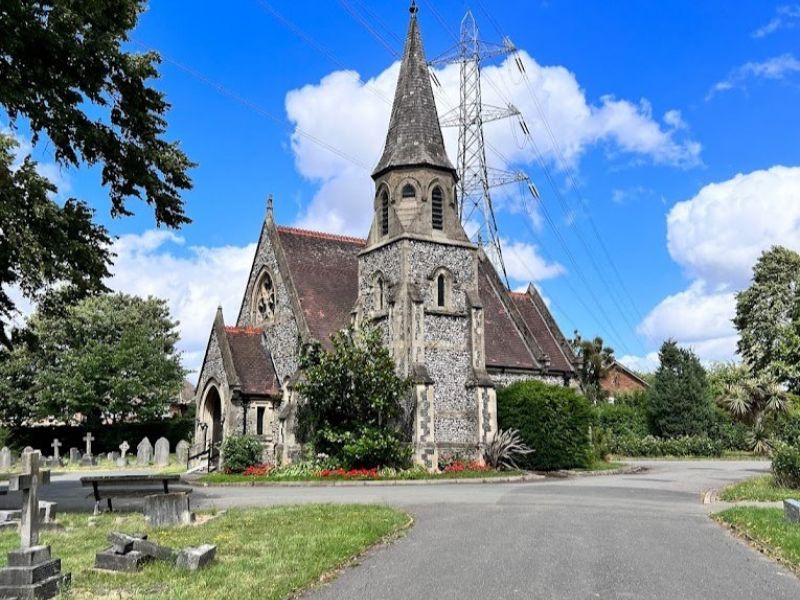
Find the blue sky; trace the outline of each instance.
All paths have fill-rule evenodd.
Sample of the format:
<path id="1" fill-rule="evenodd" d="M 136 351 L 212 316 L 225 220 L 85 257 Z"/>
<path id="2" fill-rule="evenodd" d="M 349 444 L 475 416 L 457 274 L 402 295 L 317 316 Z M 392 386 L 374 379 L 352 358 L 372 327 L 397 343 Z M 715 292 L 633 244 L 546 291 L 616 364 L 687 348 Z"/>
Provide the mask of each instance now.
<path id="1" fill-rule="evenodd" d="M 520 211 L 521 194 L 516 187 L 497 193 L 498 217 L 514 288 L 535 277 L 564 331 L 603 336 L 636 368 L 650 368 L 660 342 L 670 335 L 695 348 L 706 361 L 731 358 L 736 338 L 730 324 L 734 292 L 747 284 L 750 267 L 760 251 L 774 243 L 800 247 L 800 4 L 756 2 L 462 2 L 421 0 L 419 18 L 429 59 L 447 51 L 455 43 L 439 19 L 455 32 L 466 10 L 473 9 L 484 39 L 494 41 L 507 34 L 519 48 L 534 94 L 530 93 L 512 61 L 495 60 L 484 71 L 484 99 L 495 103 L 513 100 L 533 133 L 541 157 L 512 132 L 515 122 L 487 124 L 487 138 L 507 161 L 490 152 L 490 164 L 528 171 L 542 194 L 532 220 Z M 297 3 L 244 0 L 232 3 L 153 1 L 133 34 L 132 49 L 153 48 L 165 55 L 158 86 L 172 103 L 168 132 L 199 165 L 192 173 L 196 187 L 184 197 L 193 223 L 178 232 L 154 231 L 152 212 L 132 203 L 136 217 L 112 221 L 96 169 L 57 173 L 64 193 L 86 199 L 120 242 L 113 286 L 128 291 L 166 296 L 182 324 L 187 366 L 198 366 L 216 305 L 221 302 L 233 323 L 269 192 L 273 194 L 278 222 L 366 236 L 371 198 L 369 174 L 384 140 L 399 55 L 408 21 L 406 1 Z M 457 97 L 457 67 L 438 72 L 444 91 L 436 91 L 441 110 Z M 296 133 L 298 127 L 367 166 L 357 166 Z M 611 265 L 593 232 L 594 227 L 613 260 Z M 448 132 L 449 150 L 455 160 L 454 132 Z M 34 151 L 47 164 L 46 147 Z M 382 43 L 358 19 L 365 19 Z"/>

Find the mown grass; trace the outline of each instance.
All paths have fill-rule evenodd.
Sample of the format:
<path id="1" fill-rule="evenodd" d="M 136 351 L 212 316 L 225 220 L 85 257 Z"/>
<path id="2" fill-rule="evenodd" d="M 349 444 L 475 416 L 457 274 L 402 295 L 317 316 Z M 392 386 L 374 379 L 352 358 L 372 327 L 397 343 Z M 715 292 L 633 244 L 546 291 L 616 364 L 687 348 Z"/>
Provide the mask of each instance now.
<path id="1" fill-rule="evenodd" d="M 381 539 L 399 530 L 409 523 L 408 515 L 387 507 L 352 505 L 306 505 L 257 509 L 235 509 L 202 525 L 170 529 L 150 530 L 140 514 L 101 515 L 94 526 L 90 526 L 87 514 L 65 514 L 58 519 L 67 526 L 66 532 L 44 532 L 41 542 L 52 545 L 53 556 L 62 559 L 63 571 L 72 573 L 72 585 L 69 596 L 73 598 L 178 599 L 257 598 L 280 599 L 319 580 L 322 575 L 336 569 Z M 177 570 L 174 566 L 157 561 L 147 564 L 141 572 L 128 574 L 93 571 L 94 553 L 109 546 L 105 536 L 112 530 L 130 533 L 146 532 L 152 541 L 175 548 L 211 543 L 218 545 L 215 562 L 208 568 L 192 573 Z M 0 533 L 0 555 L 4 564 L 6 552 L 19 545 L 17 533 Z"/>
<path id="2" fill-rule="evenodd" d="M 519 476 L 525 473 L 521 471 L 468 471 L 441 473 L 431 473 L 418 469 L 398 472 L 397 477 L 365 478 L 349 478 L 332 476 L 328 477 L 322 477 L 313 475 L 247 476 L 240 474 L 212 473 L 204 475 L 199 478 L 200 483 L 216 484 L 243 483 L 241 484 L 264 483 L 297 482 L 330 482 L 353 481 L 366 481 L 387 482 L 409 480 L 437 480 L 460 479 L 472 479 Z"/>
<path id="3" fill-rule="evenodd" d="M 787 522 L 784 518 L 783 510 L 779 508 L 735 507 L 712 516 L 716 519 L 730 526 L 736 533 L 743 536 L 770 555 L 781 560 L 800 573 L 800 525 Z"/>
<path id="4" fill-rule="evenodd" d="M 732 502 L 737 501 L 781 501 L 788 498 L 800 498 L 800 489 L 787 488 L 776 485 L 772 474 L 767 474 L 742 481 L 725 487 L 719 494 L 719 498 L 724 501 L 728 501 Z"/>

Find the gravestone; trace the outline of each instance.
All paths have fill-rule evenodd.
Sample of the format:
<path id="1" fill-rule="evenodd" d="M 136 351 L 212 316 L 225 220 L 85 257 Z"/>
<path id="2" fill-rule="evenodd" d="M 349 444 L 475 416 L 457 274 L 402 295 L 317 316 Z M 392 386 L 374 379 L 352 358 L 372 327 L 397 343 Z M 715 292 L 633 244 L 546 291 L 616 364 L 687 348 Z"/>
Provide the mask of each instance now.
<path id="1" fill-rule="evenodd" d="M 8 447 L 3 447 L 0 451 L 0 469 L 7 470 L 11 468 L 13 463 L 13 459 L 12 454 Z"/>
<path id="2" fill-rule="evenodd" d="M 180 440 L 176 446 L 176 459 L 178 464 L 182 465 L 186 465 L 188 461 L 190 445 L 186 440 Z"/>
<path id="3" fill-rule="evenodd" d="M 69 460 L 71 464 L 76 464 L 80 462 L 81 458 L 81 456 L 78 448 L 76 448 L 72 447 L 71 449 L 70 447 L 70 456 Z"/>
<path id="4" fill-rule="evenodd" d="M 118 457 L 115 464 L 119 467 L 126 467 L 128 463 L 127 457 L 126 456 L 129 449 L 129 445 L 125 440 L 119 447 L 122 454 Z"/>
<path id="5" fill-rule="evenodd" d="M 176 559 L 176 567 L 195 571 L 209 564 L 214 559 L 216 551 L 216 545 L 206 544 L 196 547 L 189 547 L 181 550 Z"/>
<path id="6" fill-rule="evenodd" d="M 194 514 L 190 511 L 189 496 L 186 492 L 174 492 L 165 494 L 156 494 L 145 497 L 144 510 L 145 521 L 152 527 L 166 527 L 191 524 L 194 520 Z"/>
<path id="7" fill-rule="evenodd" d="M 155 442 L 155 452 L 154 457 L 156 465 L 161 467 L 169 465 L 169 455 L 170 451 L 169 442 L 166 438 L 162 437 Z"/>
<path id="8" fill-rule="evenodd" d="M 153 456 L 153 447 L 148 438 L 146 437 L 137 445 L 137 457 L 136 464 L 139 466 L 147 466 L 152 462 Z"/>
<path id="9" fill-rule="evenodd" d="M 39 545 L 40 513 L 38 497 L 38 486 L 49 484 L 49 471 L 39 471 L 41 453 L 37 451 L 22 454 L 22 473 L 9 478 L 9 491 L 22 491 L 22 504 L 20 530 L 20 549 L 8 552 L 8 566 L 0 570 L 0 598 L 53 598 L 60 594 L 61 589 L 70 582 L 70 574 L 61 574 L 61 559 L 52 559 L 50 546 Z"/>
<path id="10" fill-rule="evenodd" d="M 51 446 L 53 449 L 53 454 L 52 456 L 55 462 L 60 462 L 60 448 L 62 444 L 56 437 L 52 442 Z"/>
<path id="11" fill-rule="evenodd" d="M 792 499 L 785 499 L 783 503 L 784 503 L 784 512 L 785 520 L 790 523 L 794 523 L 800 525 L 800 501 Z"/>
<path id="12" fill-rule="evenodd" d="M 83 439 L 86 444 L 85 452 L 83 456 L 80 461 L 81 466 L 93 466 L 97 464 L 96 460 L 92 453 L 92 447 L 91 443 L 95 439 L 91 432 L 87 432 Z"/>
<path id="13" fill-rule="evenodd" d="M 31 446 L 27 446 L 22 450 L 23 454 L 33 452 L 33 448 Z"/>

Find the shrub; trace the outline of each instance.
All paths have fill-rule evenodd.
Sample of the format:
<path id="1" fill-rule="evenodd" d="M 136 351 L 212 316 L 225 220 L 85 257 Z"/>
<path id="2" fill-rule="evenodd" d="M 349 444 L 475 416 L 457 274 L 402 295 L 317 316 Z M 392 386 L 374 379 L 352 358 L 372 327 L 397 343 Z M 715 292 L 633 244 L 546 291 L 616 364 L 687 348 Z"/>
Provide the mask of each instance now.
<path id="1" fill-rule="evenodd" d="M 595 413 L 595 426 L 600 428 L 608 434 L 616 437 L 627 436 L 636 436 L 643 437 L 649 434 L 646 411 L 642 408 L 638 408 L 630 405 L 616 404 L 600 404 L 594 407 Z"/>
<path id="2" fill-rule="evenodd" d="M 262 445 L 257 437 L 249 435 L 243 435 L 241 436 L 229 436 L 223 444 L 222 451 L 224 462 L 225 471 L 229 473 L 240 473 L 245 471 L 249 467 L 261 464 L 262 460 Z"/>
<path id="3" fill-rule="evenodd" d="M 778 444 L 773 451 L 772 464 L 772 470 L 775 482 L 778 486 L 796 489 L 800 489 L 800 447 L 783 444 Z"/>
<path id="4" fill-rule="evenodd" d="M 786 413 L 771 414 L 769 418 L 765 420 L 765 427 L 768 431 L 770 436 L 791 446 L 800 447 L 800 410 L 795 409 L 790 412 Z"/>
<path id="5" fill-rule="evenodd" d="M 634 436 L 623 436 L 618 438 L 613 438 L 609 443 L 609 449 L 612 454 L 627 456 L 658 457 L 672 456 L 677 457 L 697 456 L 710 457 L 717 457 L 722 455 L 724 448 L 722 443 L 705 436 L 685 436 L 673 438 L 660 438 L 653 436 L 646 436 L 642 438 Z"/>
<path id="6" fill-rule="evenodd" d="M 593 459 L 589 432 L 593 416 L 591 404 L 572 388 L 548 385 L 538 381 L 521 381 L 499 390 L 497 395 L 498 413 L 498 424 L 501 429 L 518 429 L 522 441 L 535 451 L 518 460 L 520 467 L 539 470 L 551 470 L 569 468 L 589 468 Z"/>
<path id="7" fill-rule="evenodd" d="M 721 443 L 726 450 L 743 451 L 748 451 L 752 449 L 748 435 L 749 431 L 747 426 L 743 423 L 733 418 L 730 412 L 717 406 L 714 410 L 714 418 L 708 433 L 709 437 Z"/>
<path id="8" fill-rule="evenodd" d="M 499 430 L 491 441 L 484 450 L 484 459 L 489 466 L 494 469 L 519 469 L 516 460 L 533 452 L 522 440 L 517 430 L 511 429 L 507 430 Z"/>
<path id="9" fill-rule="evenodd" d="M 660 365 L 656 373 L 654 382 L 648 391 L 648 406 L 654 434 L 664 437 L 695 436 L 706 434 L 713 419 L 713 405 L 705 371 L 696 355 L 690 350 L 678 347 L 676 341 L 668 340 L 662 346 L 659 353 Z"/>

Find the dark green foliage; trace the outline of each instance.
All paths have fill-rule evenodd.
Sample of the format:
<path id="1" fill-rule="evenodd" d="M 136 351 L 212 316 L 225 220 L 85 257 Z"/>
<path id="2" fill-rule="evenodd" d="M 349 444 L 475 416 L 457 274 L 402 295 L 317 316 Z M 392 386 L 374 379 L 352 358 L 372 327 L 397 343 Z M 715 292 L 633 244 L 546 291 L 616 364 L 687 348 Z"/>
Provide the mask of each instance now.
<path id="1" fill-rule="evenodd" d="M 643 437 L 649 434 L 647 413 L 643 408 L 635 407 L 630 405 L 616 404 L 600 404 L 595 406 L 595 427 L 601 428 L 609 434 L 616 437 L 623 436 L 634 436 Z"/>
<path id="2" fill-rule="evenodd" d="M 784 247 L 775 246 L 761 255 L 753 269 L 753 278 L 751 287 L 736 294 L 736 314 L 733 321 L 739 333 L 738 350 L 754 374 L 770 377 L 787 386 L 790 392 L 800 393 L 800 254 Z"/>
<path id="3" fill-rule="evenodd" d="M 725 450 L 738 451 L 748 451 L 752 450 L 748 436 L 749 430 L 748 426 L 733 417 L 727 410 L 715 406 L 714 411 L 714 417 L 708 433 L 710 438 L 721 443 Z"/>
<path id="4" fill-rule="evenodd" d="M 410 457 L 403 426 L 405 422 L 403 404 L 409 401 L 409 382 L 396 376 L 395 364 L 378 331 L 371 329 L 356 331 L 346 329 L 332 336 L 332 350 L 324 353 L 317 345 L 304 352 L 302 362 L 304 377 L 297 389 L 305 400 L 298 410 L 298 439 L 303 443 L 310 443 L 316 452 L 326 454 L 347 468 L 396 467 L 405 465 Z"/>
<path id="5" fill-rule="evenodd" d="M 175 142 L 165 141 L 167 104 L 163 94 L 148 83 L 158 77 L 157 53 L 136 54 L 122 50 L 146 5 L 145 0 L 3 0 L 0 10 L 0 111 L 9 117 L 12 129 L 21 124 L 32 132 L 32 145 L 46 145 L 63 168 L 99 165 L 102 185 L 110 198 L 112 216 L 133 214 L 126 201 L 137 197 L 153 207 L 157 224 L 176 227 L 188 222 L 180 193 L 192 187 L 187 172 L 193 165 Z M 82 202 L 72 198 L 60 205 L 48 197 L 57 190 L 50 181 L 36 174 L 36 165 L 28 156 L 20 167 L 10 160 L 14 134 L 0 133 L 0 344 L 11 345 L 7 327 L 16 307 L 7 290 L 17 286 L 28 299 L 38 302 L 42 294 L 62 282 L 68 283 L 77 298 L 102 290 L 109 262 L 107 230 L 92 223 L 92 211 Z"/>
<path id="6" fill-rule="evenodd" d="M 549 470 L 573 468 L 588 468 L 594 459 L 590 438 L 590 427 L 593 419 L 592 408 L 587 400 L 572 388 L 548 385 L 537 381 L 521 381 L 499 390 L 497 395 L 499 429 L 517 429 L 522 439 L 534 452 L 517 460 L 522 468 L 537 470 Z"/>
<path id="7" fill-rule="evenodd" d="M 772 471 L 774 476 L 775 482 L 778 486 L 795 489 L 800 489 L 800 447 L 783 444 L 778 444 L 773 451 L 772 460 Z"/>
<path id="8" fill-rule="evenodd" d="M 184 371 L 179 361 L 177 322 L 171 321 L 166 301 L 154 298 L 144 299 L 123 294 L 111 294 L 87 298 L 64 309 L 61 317 L 36 313 L 29 320 L 30 339 L 24 346 L 18 345 L 0 359 L 0 372 L 4 377 L 0 387 L 0 408 L 4 411 L 0 417 L 7 422 L 20 424 L 22 419 L 41 419 L 53 417 L 69 423 L 76 414 L 82 415 L 88 427 L 97 430 L 102 423 L 158 419 L 183 385 Z M 28 405 L 20 407 L 22 398 Z"/>
<path id="9" fill-rule="evenodd" d="M 228 436 L 225 440 L 222 447 L 222 454 L 225 472 L 230 473 L 239 473 L 251 466 L 262 464 L 263 446 L 257 437 L 250 435 L 241 435 L 239 436 Z"/>
<path id="10" fill-rule="evenodd" d="M 787 413 L 771 414 L 766 420 L 765 427 L 770 437 L 795 447 L 800 447 L 800 409 L 795 409 Z"/>
<path id="11" fill-rule="evenodd" d="M 634 436 L 623 436 L 611 439 L 607 447 L 611 454 L 622 456 L 647 457 L 686 457 L 693 456 L 716 457 L 721 456 L 724 450 L 723 444 L 706 436 L 683 436 L 672 438 L 660 438 L 653 436 L 638 437 Z"/>
<path id="12" fill-rule="evenodd" d="M 654 434 L 662 437 L 697 436 L 708 434 L 713 418 L 713 405 L 705 371 L 696 355 L 691 350 L 679 348 L 675 340 L 668 340 L 663 344 L 659 353 L 660 365 L 656 373 L 654 382 L 648 391 L 649 412 Z"/>
<path id="13" fill-rule="evenodd" d="M 82 426 L 51 426 L 17 427 L 6 430 L 0 430 L 0 446 L 6 445 L 18 451 L 27 446 L 40 450 L 46 454 L 50 454 L 52 440 L 57 437 L 63 445 L 61 449 L 62 455 L 66 454 L 70 447 L 84 448 L 85 444 L 83 438 L 89 430 L 94 435 L 93 452 L 98 453 L 119 450 L 119 445 L 125 440 L 133 449 L 146 436 L 153 445 L 158 438 L 163 437 L 169 440 L 172 450 L 180 440 L 192 441 L 195 420 L 186 418 L 172 418 L 162 420 L 128 423 L 105 424 L 99 427 L 89 428 Z M 7 431 L 7 436 L 3 438 L 1 431 Z"/>

